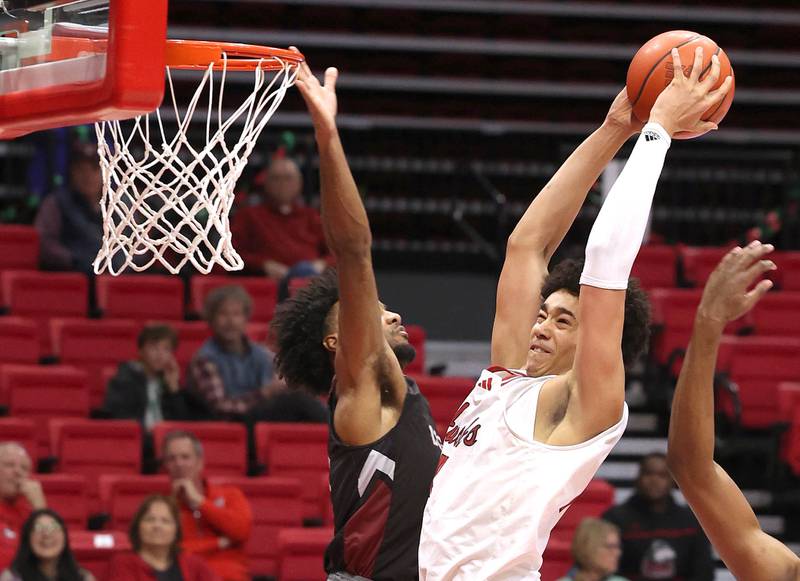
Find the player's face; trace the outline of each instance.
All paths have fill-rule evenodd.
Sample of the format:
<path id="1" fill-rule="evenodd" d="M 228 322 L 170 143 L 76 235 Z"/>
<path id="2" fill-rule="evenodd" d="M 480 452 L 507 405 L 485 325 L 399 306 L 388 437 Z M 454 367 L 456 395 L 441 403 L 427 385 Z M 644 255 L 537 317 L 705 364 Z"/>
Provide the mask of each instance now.
<path id="1" fill-rule="evenodd" d="M 636 485 L 637 492 L 646 499 L 653 502 L 661 501 L 669 495 L 672 488 L 673 482 L 667 466 L 666 460 L 659 457 L 654 457 L 646 460 L 641 469 Z"/>
<path id="2" fill-rule="evenodd" d="M 408 334 L 402 324 L 402 319 L 400 315 L 392 311 L 388 310 L 384 304 L 380 302 L 381 316 L 381 320 L 385 338 L 390 347 L 397 357 L 402 368 L 414 359 L 416 352 L 414 348 L 408 341 Z M 328 326 L 331 331 L 338 328 L 339 307 L 338 309 L 338 302 L 333 308 L 329 317 Z M 335 351 L 335 345 L 337 336 L 337 332 L 330 332 L 325 340 L 325 347 L 331 351 Z M 328 339 L 334 339 L 330 343 Z"/>
<path id="3" fill-rule="evenodd" d="M 402 368 L 413 360 L 416 354 L 414 347 L 408 342 L 408 334 L 402 324 L 402 319 L 400 315 L 387 309 L 385 305 L 381 303 L 380 305 L 382 310 L 381 315 L 385 336 L 389 345 L 397 356 Z"/>
<path id="4" fill-rule="evenodd" d="M 578 298 L 564 290 L 559 290 L 548 296 L 542 305 L 531 333 L 530 344 L 526 367 L 527 375 L 537 377 L 550 374 L 564 374 L 572 368 L 577 344 L 578 313 Z"/>

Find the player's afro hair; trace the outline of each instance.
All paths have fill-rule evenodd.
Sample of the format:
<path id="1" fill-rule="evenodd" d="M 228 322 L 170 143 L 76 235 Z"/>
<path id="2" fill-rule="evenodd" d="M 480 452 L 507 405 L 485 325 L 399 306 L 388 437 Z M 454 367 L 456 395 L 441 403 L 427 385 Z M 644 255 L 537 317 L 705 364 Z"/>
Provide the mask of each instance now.
<path id="1" fill-rule="evenodd" d="M 314 278 L 308 286 L 297 291 L 294 296 L 279 305 L 271 324 L 271 329 L 276 346 L 275 364 L 278 372 L 291 388 L 305 388 L 317 394 L 324 394 L 329 391 L 334 374 L 334 370 L 330 354 L 323 346 L 323 340 L 328 331 L 328 315 L 339 299 L 339 292 L 337 276 L 335 269 L 328 269 L 323 274 Z"/>
<path id="2" fill-rule="evenodd" d="M 648 349 L 650 333 L 650 305 L 646 293 L 641 289 L 638 279 L 631 278 L 628 284 L 625 302 L 625 313 L 622 342 L 622 352 L 624 364 L 628 366 L 634 363 Z M 544 282 L 541 292 L 543 300 L 559 290 L 564 290 L 578 298 L 580 289 L 580 278 L 584 264 L 583 260 L 568 259 L 561 262 L 549 273 Z"/>

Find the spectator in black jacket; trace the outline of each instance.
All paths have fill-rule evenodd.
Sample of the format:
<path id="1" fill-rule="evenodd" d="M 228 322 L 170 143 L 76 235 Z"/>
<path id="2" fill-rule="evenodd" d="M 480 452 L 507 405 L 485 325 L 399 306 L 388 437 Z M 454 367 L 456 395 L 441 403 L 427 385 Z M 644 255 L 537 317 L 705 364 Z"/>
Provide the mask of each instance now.
<path id="1" fill-rule="evenodd" d="M 622 552 L 618 573 L 632 581 L 670 580 L 675 581 L 711 581 L 715 575 L 709 543 L 689 508 L 676 504 L 672 491 L 674 484 L 667 467 L 666 456 L 661 453 L 652 453 L 641 459 L 635 493 L 625 503 L 612 508 L 603 515 L 604 519 L 618 526 L 621 530 Z"/>
<path id="2" fill-rule="evenodd" d="M 114 419 L 138 419 L 148 432 L 154 425 L 163 420 L 188 420 L 192 414 L 189 400 L 186 392 L 181 388 L 179 380 L 179 368 L 174 356 L 177 345 L 177 333 L 168 325 L 148 325 L 140 333 L 138 339 L 139 360 L 124 362 L 120 364 L 117 372 L 108 384 L 103 408 Z"/>

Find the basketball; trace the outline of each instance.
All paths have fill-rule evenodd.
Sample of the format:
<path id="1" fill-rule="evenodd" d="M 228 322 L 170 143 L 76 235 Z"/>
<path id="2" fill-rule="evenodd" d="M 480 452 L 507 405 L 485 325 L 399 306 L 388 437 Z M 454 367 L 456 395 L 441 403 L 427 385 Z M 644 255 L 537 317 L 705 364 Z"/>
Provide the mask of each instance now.
<path id="1" fill-rule="evenodd" d="M 628 69 L 626 83 L 627 93 L 636 117 L 643 122 L 647 122 L 652 107 L 659 94 L 671 82 L 673 75 L 672 48 L 678 48 L 685 76 L 689 75 L 693 66 L 695 51 L 698 46 L 703 47 L 703 67 L 700 80 L 710 71 L 712 55 L 717 54 L 720 61 L 720 75 L 714 89 L 722 85 L 728 75 L 735 76 L 729 59 L 725 52 L 712 39 L 694 32 L 677 30 L 663 33 L 653 38 L 641 47 L 632 60 Z M 728 112 L 734 96 L 735 78 L 730 90 L 722 101 L 705 112 L 701 119 L 719 124 Z M 672 137 L 679 139 L 698 137 L 698 133 L 680 132 Z"/>

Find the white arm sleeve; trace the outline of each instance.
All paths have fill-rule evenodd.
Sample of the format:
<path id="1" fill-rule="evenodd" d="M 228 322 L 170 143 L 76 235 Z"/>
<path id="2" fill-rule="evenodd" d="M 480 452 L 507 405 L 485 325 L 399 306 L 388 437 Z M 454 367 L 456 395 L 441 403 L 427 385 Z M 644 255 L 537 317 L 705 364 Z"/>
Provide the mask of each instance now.
<path id="1" fill-rule="evenodd" d="M 612 290 L 626 290 L 632 267 L 640 248 L 646 229 L 653 198 L 671 140 L 665 130 L 658 123 L 648 123 L 643 129 L 625 166 L 610 191 L 595 221 L 587 243 L 585 264 L 580 280 L 581 284 Z"/>

